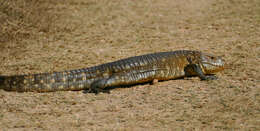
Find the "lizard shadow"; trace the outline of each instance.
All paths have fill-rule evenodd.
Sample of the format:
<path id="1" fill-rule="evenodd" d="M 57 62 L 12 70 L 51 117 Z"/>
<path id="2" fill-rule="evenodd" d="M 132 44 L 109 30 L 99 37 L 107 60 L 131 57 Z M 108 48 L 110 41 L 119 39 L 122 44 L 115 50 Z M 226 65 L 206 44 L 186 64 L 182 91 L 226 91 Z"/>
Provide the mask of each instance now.
<path id="1" fill-rule="evenodd" d="M 145 85 L 150 83 L 151 82 L 146 82 L 144 83 L 140 83 L 128 85 L 124 85 L 116 86 L 105 87 L 104 89 L 100 89 L 99 91 L 83 90 L 83 93 L 86 94 L 91 93 L 98 94 L 102 92 L 102 93 L 106 93 L 110 94 L 110 91 L 117 88 L 132 88 L 134 86 L 141 85 Z"/>

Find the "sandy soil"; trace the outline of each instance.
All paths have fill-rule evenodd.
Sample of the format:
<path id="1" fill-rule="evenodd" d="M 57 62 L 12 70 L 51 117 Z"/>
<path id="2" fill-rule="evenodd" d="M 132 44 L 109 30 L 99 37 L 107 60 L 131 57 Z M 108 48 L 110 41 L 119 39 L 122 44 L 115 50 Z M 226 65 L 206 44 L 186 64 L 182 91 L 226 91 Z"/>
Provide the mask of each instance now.
<path id="1" fill-rule="evenodd" d="M 26 93 L 8 92 L 0 89 L 0 129 L 5 130 L 141 130 L 145 129 L 164 130 L 260 130 L 260 17 L 260 0 L 254 0 L 141 0 L 76 0 L 72 1 L 66 0 L 52 6 L 57 13 L 65 14 L 56 24 L 57 29 L 51 32 L 35 32 L 37 37 L 25 39 L 17 43 L 13 42 L 1 43 L 0 68 L 0 75 L 9 75 L 59 71 L 88 67 L 132 56 L 155 52 L 177 50 L 182 49 L 199 50 L 224 57 L 230 68 L 216 75 L 220 78 L 215 81 L 201 81 L 197 78 L 166 81 L 153 85 L 139 85 L 128 88 L 113 89 L 110 94 L 84 94 L 80 91 L 55 92 L 51 93 L 36 93 L 30 92 Z"/>

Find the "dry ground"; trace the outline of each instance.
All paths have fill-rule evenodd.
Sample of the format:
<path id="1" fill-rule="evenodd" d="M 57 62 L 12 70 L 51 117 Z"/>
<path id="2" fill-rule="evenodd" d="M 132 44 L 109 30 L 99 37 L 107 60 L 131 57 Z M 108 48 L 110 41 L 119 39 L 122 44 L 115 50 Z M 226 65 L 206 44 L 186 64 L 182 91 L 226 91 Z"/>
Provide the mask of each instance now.
<path id="1" fill-rule="evenodd" d="M 39 11 L 32 6 L 33 11 L 26 14 L 26 9 L 31 8 L 23 3 L 14 9 L 4 8 L 0 18 L 8 24 L 1 23 L 0 64 L 0 75 L 8 75 L 59 71 L 82 68 L 116 60 L 130 56 L 162 51 L 168 51 L 182 49 L 198 50 L 223 56 L 231 68 L 218 74 L 219 80 L 207 82 L 194 78 L 161 82 L 155 85 L 138 85 L 131 88 L 112 89 L 111 94 L 84 94 L 80 91 L 75 92 L 31 93 L 19 93 L 0 90 L 0 129 L 5 130 L 130 130 L 152 129 L 157 130 L 179 130 L 183 129 L 194 130 L 260 130 L 260 15 L 260 0 L 254 0 L 139 0 L 67 0 L 63 1 L 50 1 Z M 8 17 L 12 16 L 11 9 L 14 13 L 20 10 L 25 10 L 25 13 L 5 21 Z M 31 14 L 39 17 L 30 17 Z"/>

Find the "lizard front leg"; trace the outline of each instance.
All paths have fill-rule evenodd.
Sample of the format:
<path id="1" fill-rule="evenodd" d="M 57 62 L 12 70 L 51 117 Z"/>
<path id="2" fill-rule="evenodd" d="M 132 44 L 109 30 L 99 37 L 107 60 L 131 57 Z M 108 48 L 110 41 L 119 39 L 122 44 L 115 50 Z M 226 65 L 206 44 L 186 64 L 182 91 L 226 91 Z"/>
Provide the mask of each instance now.
<path id="1" fill-rule="evenodd" d="M 195 76 L 193 75 L 197 76 L 202 80 L 214 80 L 219 78 L 215 77 L 217 76 L 211 75 L 208 76 L 204 74 L 201 67 L 197 64 L 191 64 L 186 67 L 185 68 L 185 75 L 188 76 Z"/>

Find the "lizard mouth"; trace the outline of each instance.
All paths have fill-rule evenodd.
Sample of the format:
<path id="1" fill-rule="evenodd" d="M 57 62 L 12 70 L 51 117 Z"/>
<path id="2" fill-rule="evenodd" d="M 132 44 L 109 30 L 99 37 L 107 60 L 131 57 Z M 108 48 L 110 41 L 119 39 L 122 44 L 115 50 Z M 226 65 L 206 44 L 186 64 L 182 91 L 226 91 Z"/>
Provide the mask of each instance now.
<path id="1" fill-rule="evenodd" d="M 225 69 L 225 67 L 223 63 L 213 63 L 205 62 L 207 63 L 203 63 L 202 65 L 204 69 L 206 74 L 215 74 L 213 73 L 217 72 L 221 71 Z"/>
<path id="2" fill-rule="evenodd" d="M 208 62 L 203 62 L 203 66 L 205 64 L 212 66 L 220 67 L 224 67 L 226 65 L 222 62 L 220 63 L 221 62 L 216 62 L 212 63 Z"/>

